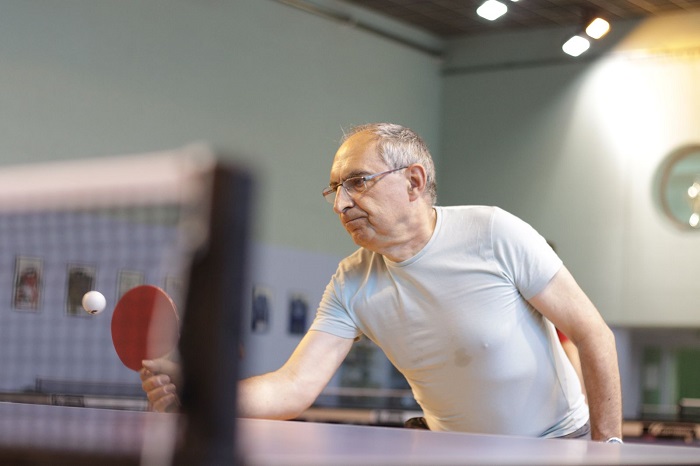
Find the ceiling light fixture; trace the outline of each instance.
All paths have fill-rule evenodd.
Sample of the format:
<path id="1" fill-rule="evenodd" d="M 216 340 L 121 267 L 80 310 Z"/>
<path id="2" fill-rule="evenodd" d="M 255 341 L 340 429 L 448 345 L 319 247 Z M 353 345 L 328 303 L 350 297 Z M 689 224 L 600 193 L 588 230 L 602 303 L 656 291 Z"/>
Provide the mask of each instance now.
<path id="1" fill-rule="evenodd" d="M 586 51 L 590 46 L 590 42 L 585 38 L 579 35 L 575 35 L 568 40 L 563 44 L 562 49 L 565 53 L 574 57 L 577 57 Z"/>
<path id="2" fill-rule="evenodd" d="M 480 6 L 476 11 L 478 15 L 488 20 L 492 21 L 504 15 L 507 11 L 507 6 L 504 4 L 496 0 L 488 0 Z"/>
<path id="3" fill-rule="evenodd" d="M 588 25 L 585 30 L 586 34 L 594 39 L 598 39 L 604 36 L 610 29 L 610 24 L 604 19 L 599 17 L 595 17 Z"/>
<path id="4" fill-rule="evenodd" d="M 585 27 L 578 33 L 569 39 L 563 44 L 562 49 L 564 52 L 574 57 L 577 57 L 589 49 L 591 45 L 590 41 L 585 37 L 587 36 L 593 39 L 598 39 L 607 34 L 610 29 L 610 25 L 608 21 L 589 12 L 584 12 L 583 17 Z"/>

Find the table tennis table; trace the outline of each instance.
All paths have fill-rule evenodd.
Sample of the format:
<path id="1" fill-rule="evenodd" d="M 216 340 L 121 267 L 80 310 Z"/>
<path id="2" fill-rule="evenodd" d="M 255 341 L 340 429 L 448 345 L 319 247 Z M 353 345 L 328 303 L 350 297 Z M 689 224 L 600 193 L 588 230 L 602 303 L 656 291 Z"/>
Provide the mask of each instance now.
<path id="1" fill-rule="evenodd" d="M 247 465 L 474 465 L 622 465 L 700 464 L 700 449 L 694 447 L 629 444 L 620 445 L 578 440 L 538 439 L 507 436 L 436 432 L 401 428 L 291 421 L 238 419 L 236 439 L 232 439 L 231 448 L 236 446 L 238 462 Z M 14 403 L 0 403 L 0 464 L 85 464 L 116 465 L 133 464 L 157 466 L 171 464 L 178 415 L 148 412 Z"/>

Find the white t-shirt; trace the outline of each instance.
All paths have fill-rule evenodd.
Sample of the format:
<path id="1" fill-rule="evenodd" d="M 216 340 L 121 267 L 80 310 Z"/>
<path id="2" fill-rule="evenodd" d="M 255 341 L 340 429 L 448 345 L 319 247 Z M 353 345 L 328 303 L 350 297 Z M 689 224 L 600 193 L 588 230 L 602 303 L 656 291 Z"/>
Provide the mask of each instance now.
<path id="1" fill-rule="evenodd" d="M 573 432 L 584 425 L 589 416 L 577 375 L 564 353 L 553 325 L 525 301 L 542 291 L 562 265 L 561 260 L 534 229 L 516 217 L 498 208 L 477 206 L 436 207 L 437 223 L 431 239 L 419 253 L 404 262 L 396 263 L 362 248 L 343 260 L 326 289 L 311 329 L 346 338 L 355 338 L 363 334 L 377 344 L 407 380 L 431 430 L 550 437 L 562 436 Z"/>

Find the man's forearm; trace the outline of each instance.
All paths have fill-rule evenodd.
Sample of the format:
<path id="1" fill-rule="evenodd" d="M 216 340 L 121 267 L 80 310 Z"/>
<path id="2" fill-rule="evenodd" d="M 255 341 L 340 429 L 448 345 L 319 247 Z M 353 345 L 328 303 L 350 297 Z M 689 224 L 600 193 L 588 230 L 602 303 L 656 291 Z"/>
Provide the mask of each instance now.
<path id="1" fill-rule="evenodd" d="M 238 416 L 250 418 L 279 419 L 291 419 L 296 417 L 310 405 L 304 397 L 295 395 L 293 390 L 288 389 L 290 385 L 280 380 L 283 376 L 275 372 L 244 379 L 238 383 Z"/>
<path id="2" fill-rule="evenodd" d="M 594 335 L 590 336 L 578 345 L 584 379 L 586 386 L 591 418 L 591 435 L 593 440 L 604 441 L 612 437 L 621 437 L 622 415 L 621 389 L 617 355 L 614 337 L 607 325 Z"/>

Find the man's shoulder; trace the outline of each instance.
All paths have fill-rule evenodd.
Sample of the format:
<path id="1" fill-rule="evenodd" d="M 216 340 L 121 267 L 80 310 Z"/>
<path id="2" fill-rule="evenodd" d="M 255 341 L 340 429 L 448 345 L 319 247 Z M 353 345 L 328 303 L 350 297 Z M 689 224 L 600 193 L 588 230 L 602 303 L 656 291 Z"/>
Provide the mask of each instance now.
<path id="1" fill-rule="evenodd" d="M 348 290 L 352 290 L 359 286 L 369 274 L 374 273 L 379 269 L 385 269 L 385 265 L 380 262 L 381 256 L 363 248 L 359 248 L 353 253 L 341 260 L 331 281 L 338 287 Z"/>
<path id="2" fill-rule="evenodd" d="M 436 209 L 439 209 L 445 212 L 452 212 L 470 214 L 476 214 L 492 212 L 495 210 L 501 210 L 498 206 L 482 205 L 451 205 L 449 206 L 435 206 Z"/>
<path id="3" fill-rule="evenodd" d="M 494 216 L 498 211 L 503 212 L 503 210 L 496 206 L 480 205 L 458 205 L 454 206 L 446 206 L 436 207 L 446 219 L 463 219 L 473 221 L 481 219 L 489 219 Z"/>
<path id="4" fill-rule="evenodd" d="M 364 268 L 375 259 L 376 254 L 364 248 L 360 247 L 354 252 L 340 261 L 338 269 L 346 273 L 357 269 Z"/>
<path id="5" fill-rule="evenodd" d="M 505 218 L 512 218 L 516 219 L 520 218 L 499 206 L 485 205 L 458 205 L 454 206 L 436 206 L 435 208 L 442 211 L 442 214 L 448 217 L 458 217 L 470 219 L 489 219 L 494 217 Z"/>

